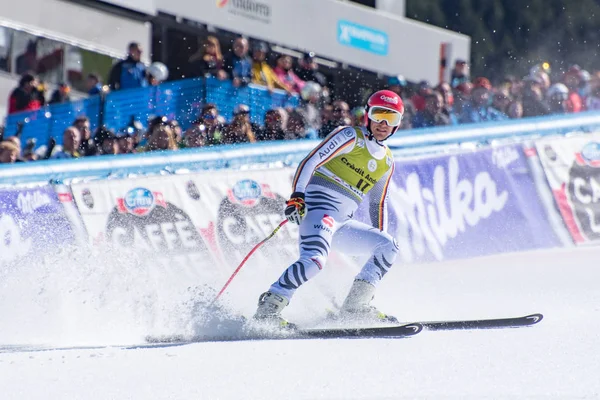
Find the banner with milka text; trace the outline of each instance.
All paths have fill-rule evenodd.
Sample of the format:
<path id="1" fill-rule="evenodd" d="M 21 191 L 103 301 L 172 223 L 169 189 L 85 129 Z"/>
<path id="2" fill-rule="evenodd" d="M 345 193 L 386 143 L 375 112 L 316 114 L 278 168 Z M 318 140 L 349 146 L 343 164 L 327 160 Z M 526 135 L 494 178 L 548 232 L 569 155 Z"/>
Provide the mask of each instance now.
<path id="1" fill-rule="evenodd" d="M 70 245 L 75 243 L 77 239 L 64 207 L 61 203 L 63 194 L 59 196 L 52 186 L 46 185 L 41 187 L 4 189 L 0 190 L 0 266 L 21 261 L 35 262 L 36 258 L 65 248 Z"/>
<path id="2" fill-rule="evenodd" d="M 564 222 L 575 244 L 585 244 L 600 240 L 600 133 L 565 138 L 550 138 L 536 141 L 536 147 L 547 179 Z"/>
<path id="3" fill-rule="evenodd" d="M 508 145 L 483 150 L 397 162 L 389 194 L 390 207 L 389 230 L 396 238 L 404 262 L 423 262 L 465 258 L 508 252 L 554 247 L 562 245 L 547 218 L 547 211 L 541 201 L 523 149 L 520 145 Z M 364 202 L 359 213 L 365 215 Z"/>

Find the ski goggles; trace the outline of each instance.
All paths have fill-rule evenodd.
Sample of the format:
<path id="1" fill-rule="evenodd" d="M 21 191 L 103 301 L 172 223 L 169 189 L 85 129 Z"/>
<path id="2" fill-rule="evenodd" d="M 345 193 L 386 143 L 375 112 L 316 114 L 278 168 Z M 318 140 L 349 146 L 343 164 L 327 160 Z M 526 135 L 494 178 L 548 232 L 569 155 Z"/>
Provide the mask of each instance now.
<path id="1" fill-rule="evenodd" d="M 402 114 L 396 111 L 381 107 L 374 106 L 369 108 L 368 115 L 369 119 L 377 123 L 381 123 L 385 121 L 388 124 L 386 125 L 395 127 L 400 125 L 402 120 Z"/>

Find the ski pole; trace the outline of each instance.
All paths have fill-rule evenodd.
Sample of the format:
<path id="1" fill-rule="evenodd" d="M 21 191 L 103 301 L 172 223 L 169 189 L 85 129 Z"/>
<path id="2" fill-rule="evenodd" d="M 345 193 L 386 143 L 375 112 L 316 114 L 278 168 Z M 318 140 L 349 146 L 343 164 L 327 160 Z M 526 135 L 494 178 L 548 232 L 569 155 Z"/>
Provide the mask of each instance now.
<path id="1" fill-rule="evenodd" d="M 217 295 L 213 301 L 213 303 L 217 301 L 219 297 L 223 294 L 226 289 L 245 263 L 254 252 L 267 241 L 273 237 L 288 221 L 289 220 L 285 219 L 275 228 L 273 232 L 260 242 L 251 249 L 251 250 L 245 257 L 227 281 L 223 287 Z"/>

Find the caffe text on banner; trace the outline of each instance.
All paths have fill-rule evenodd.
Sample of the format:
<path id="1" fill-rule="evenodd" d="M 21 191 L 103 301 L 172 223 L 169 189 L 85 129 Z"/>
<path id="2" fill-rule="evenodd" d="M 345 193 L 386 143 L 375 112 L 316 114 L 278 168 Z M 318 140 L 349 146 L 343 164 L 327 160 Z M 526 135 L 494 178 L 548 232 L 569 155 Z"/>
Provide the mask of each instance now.
<path id="1" fill-rule="evenodd" d="M 73 194 L 92 241 L 99 246 L 109 246 L 114 249 L 136 253 L 148 262 L 161 263 L 167 268 L 201 271 L 207 281 L 218 282 L 235 266 L 252 247 L 270 233 L 283 218 L 283 208 L 293 174 L 292 170 L 244 172 L 218 171 L 208 173 L 103 181 L 73 185 Z M 296 230 L 290 226 L 284 228 L 270 244 L 252 259 L 267 261 L 269 251 L 276 251 L 279 255 L 288 253 L 290 260 L 297 255 Z"/>
<path id="2" fill-rule="evenodd" d="M 600 132 L 577 137 L 549 139 L 536 141 L 536 147 L 548 181 L 563 219 L 575 243 L 582 244 L 600 240 Z"/>

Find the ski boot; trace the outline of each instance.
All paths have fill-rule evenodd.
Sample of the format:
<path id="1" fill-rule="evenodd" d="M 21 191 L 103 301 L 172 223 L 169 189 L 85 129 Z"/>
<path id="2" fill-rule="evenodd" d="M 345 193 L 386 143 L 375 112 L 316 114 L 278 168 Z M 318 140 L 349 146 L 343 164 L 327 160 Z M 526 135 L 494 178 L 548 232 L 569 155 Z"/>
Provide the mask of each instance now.
<path id="1" fill-rule="evenodd" d="M 392 316 L 386 314 L 380 311 L 375 307 L 369 304 L 374 296 L 375 286 L 364 280 L 355 280 L 342 306 L 340 316 L 344 319 L 392 324 L 399 324 L 398 319 Z"/>
<path id="2" fill-rule="evenodd" d="M 289 322 L 281 317 L 280 313 L 290 302 L 284 297 L 271 292 L 264 292 L 259 298 L 257 310 L 253 318 L 257 321 L 264 323 L 270 326 L 286 330 L 292 330 L 296 329 L 296 325 Z"/>

